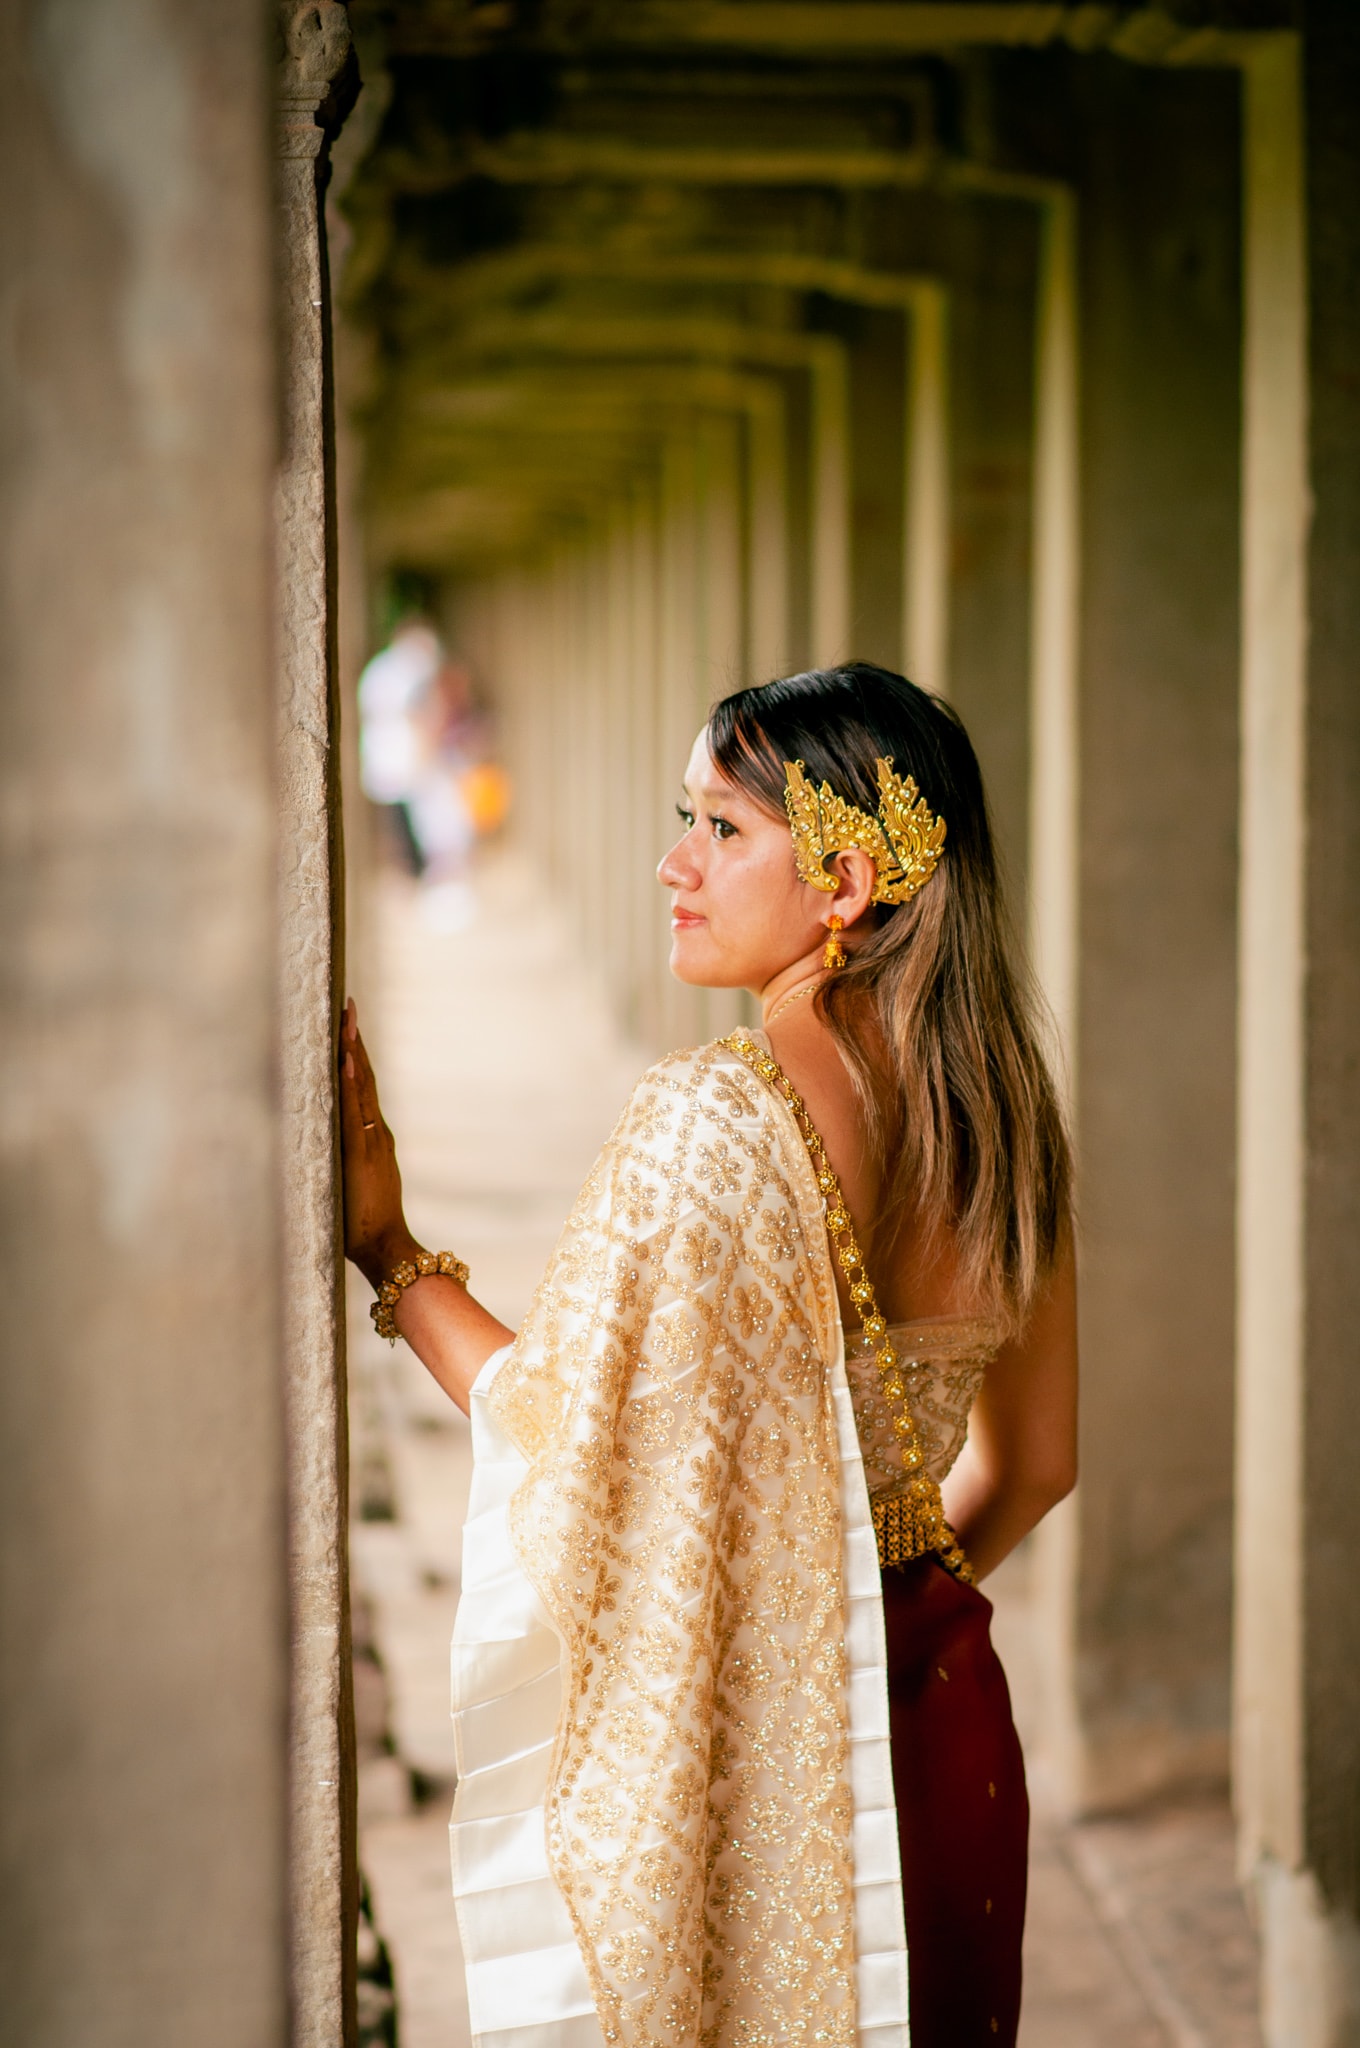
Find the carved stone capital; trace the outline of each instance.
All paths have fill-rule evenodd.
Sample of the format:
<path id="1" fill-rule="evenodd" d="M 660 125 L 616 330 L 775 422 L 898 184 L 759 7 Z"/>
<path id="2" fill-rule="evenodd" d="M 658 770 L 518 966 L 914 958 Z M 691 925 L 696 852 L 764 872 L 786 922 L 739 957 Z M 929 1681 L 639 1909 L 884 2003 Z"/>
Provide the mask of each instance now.
<path id="1" fill-rule="evenodd" d="M 317 119 L 351 56 L 352 38 L 345 0 L 277 0 L 279 62 L 276 77 L 276 131 L 279 153 L 286 157 L 316 157 L 324 140 L 328 123 Z"/>

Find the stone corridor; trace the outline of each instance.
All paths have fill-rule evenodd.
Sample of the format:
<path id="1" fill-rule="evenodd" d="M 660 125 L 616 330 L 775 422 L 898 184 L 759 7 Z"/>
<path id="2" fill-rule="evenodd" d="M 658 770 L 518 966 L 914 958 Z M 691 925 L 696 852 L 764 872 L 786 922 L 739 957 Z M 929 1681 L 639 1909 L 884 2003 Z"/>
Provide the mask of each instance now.
<path id="1" fill-rule="evenodd" d="M 521 858 L 509 851 L 482 867 L 473 921 L 455 934 L 429 928 L 412 885 L 387 876 L 373 906 L 369 1001 L 360 1003 L 399 1147 L 413 1228 L 426 1243 L 454 1248 L 471 1262 L 476 1292 L 507 1322 L 518 1321 L 568 1207 L 644 1058 L 616 1029 L 598 979 Z M 352 1537 L 360 1726 L 360 1855 L 396 1980 L 400 2048 L 464 2048 L 469 2039 L 448 1873 L 447 1820 L 454 1765 L 448 1706 L 448 1643 L 457 1596 L 461 1518 L 469 1477 L 465 1423 L 403 1346 L 390 1351 L 372 1336 L 363 1284 L 352 1287 L 350 1349 L 355 1519 Z M 1225 1807 L 1187 1805 L 1070 1826 L 1050 1811 L 1036 1784 L 1023 2048 L 1258 2048 L 1255 1946 L 1233 1874 L 1231 1825 Z M 1023 1558 L 993 1581 L 997 1639 L 1011 1679 L 1022 1736 L 1037 1714 Z"/>

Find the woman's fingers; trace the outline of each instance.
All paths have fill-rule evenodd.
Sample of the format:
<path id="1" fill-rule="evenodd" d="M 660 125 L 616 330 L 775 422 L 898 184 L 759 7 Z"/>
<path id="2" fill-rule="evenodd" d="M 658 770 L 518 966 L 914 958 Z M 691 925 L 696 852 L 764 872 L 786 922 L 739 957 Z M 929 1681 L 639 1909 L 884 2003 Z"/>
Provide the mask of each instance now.
<path id="1" fill-rule="evenodd" d="M 361 1126 L 367 1134 L 383 1128 L 376 1081 L 362 1038 L 356 1032 L 348 1058 L 353 1063 L 356 1099 L 360 1114 Z"/>
<path id="2" fill-rule="evenodd" d="M 366 1143 L 381 1125 L 375 1080 L 362 1041 L 358 1036 L 354 1005 L 350 998 L 342 1024 L 340 1056 L 340 1106 L 343 1137 L 355 1148 Z"/>

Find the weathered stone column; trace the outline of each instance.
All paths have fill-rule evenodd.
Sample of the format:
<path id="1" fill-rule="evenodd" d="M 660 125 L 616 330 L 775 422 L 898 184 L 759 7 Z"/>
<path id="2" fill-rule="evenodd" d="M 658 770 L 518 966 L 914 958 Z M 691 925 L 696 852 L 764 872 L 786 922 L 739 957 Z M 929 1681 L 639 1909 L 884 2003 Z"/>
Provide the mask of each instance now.
<path id="1" fill-rule="evenodd" d="M 0 698 L 0 1027 L 0 1274 L 3 1278 L 0 1533 L 0 2039 L 35 2048 L 281 2048 L 287 2036 L 285 1870 L 286 1646 L 275 1107 L 273 710 L 270 663 L 270 498 L 276 427 L 270 273 L 267 50 L 259 10 L 203 0 L 35 0 L 0 10 L 0 263 L 6 309 L 0 332 L 0 591 L 5 673 Z"/>
<path id="2" fill-rule="evenodd" d="M 1237 93 L 1232 75 L 1084 65 L 1072 58 L 1052 67 L 1053 105 L 1045 110 L 1038 85 L 1016 112 L 1062 140 L 1063 157 L 1041 167 L 1076 186 L 1074 210 L 1054 192 L 1043 225 L 1036 494 L 1033 765 L 1039 806 L 1030 850 L 1039 961 L 1075 1057 L 1083 1372 L 1080 1487 L 1040 1537 L 1042 1608 L 1055 1694 L 1043 1733 L 1044 1767 L 1072 1808 L 1113 1807 L 1227 1777 L 1232 1590 L 1233 1233 L 1240 298 L 1238 294 Z"/>
<path id="3" fill-rule="evenodd" d="M 276 187 L 282 441 L 276 491 L 276 532 L 280 873 L 279 986 L 284 1244 L 284 1321 L 293 1660 L 290 1775 L 293 2038 L 296 2048 L 330 2048 L 352 2037 L 356 1899 L 352 1711 L 348 1646 L 346 1404 L 334 1050 L 340 997 L 342 913 L 333 457 L 326 264 L 320 188 L 325 144 L 337 121 L 336 91 L 351 51 L 348 18 L 339 0 L 280 0 Z"/>
<path id="4" fill-rule="evenodd" d="M 850 498 L 849 394 L 847 352 L 839 340 L 819 337 L 809 348 L 811 379 L 809 554 L 809 606 L 813 665 L 825 665 L 849 658 L 851 517 Z"/>
<path id="5" fill-rule="evenodd" d="M 923 281 L 915 290 L 907 339 L 908 362 L 904 403 L 903 434 L 906 450 L 902 491 L 901 642 L 899 665 L 919 685 L 936 693 L 948 693 L 950 511 L 949 506 L 949 372 L 948 298 L 943 286 Z"/>
<path id="6" fill-rule="evenodd" d="M 1360 255 L 1354 196 L 1360 161 L 1352 111 L 1360 74 L 1360 35 L 1349 7 L 1310 8 L 1302 51 L 1292 37 L 1264 38 L 1246 65 L 1242 819 L 1235 1787 L 1244 1873 L 1253 1883 L 1262 1935 L 1264 2035 L 1270 2048 L 1355 2048 L 1360 2038 L 1360 1601 L 1354 1562 L 1360 1542 L 1360 1408 L 1355 1389 L 1360 1290 L 1355 1249 L 1360 1210 L 1360 830 L 1360 707 L 1353 670 L 1360 619 L 1354 563 L 1360 542 L 1360 404 L 1352 372 Z"/>

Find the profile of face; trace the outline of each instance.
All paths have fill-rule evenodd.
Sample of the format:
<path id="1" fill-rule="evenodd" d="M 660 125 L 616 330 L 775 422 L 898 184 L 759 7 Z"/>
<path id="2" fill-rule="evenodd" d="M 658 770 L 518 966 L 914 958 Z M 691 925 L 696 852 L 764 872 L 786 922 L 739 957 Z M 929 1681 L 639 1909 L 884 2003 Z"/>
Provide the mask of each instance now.
<path id="1" fill-rule="evenodd" d="M 658 867 L 658 879 L 672 894 L 670 970 L 678 980 L 694 986 L 744 988 L 759 994 L 798 963 L 816 964 L 832 914 L 840 915 L 848 929 L 868 907 L 873 881 L 872 861 L 859 851 L 837 855 L 829 866 L 839 882 L 835 895 L 804 882 L 797 872 L 788 820 L 771 813 L 721 773 L 711 757 L 705 730 L 695 740 L 684 780 L 684 800 L 678 808 L 684 831 Z"/>

